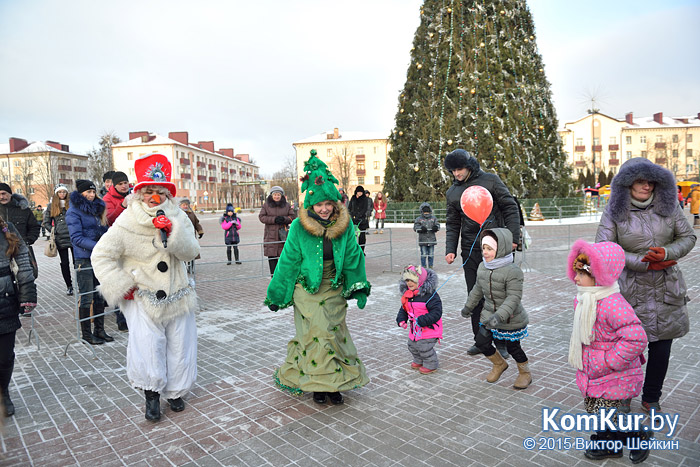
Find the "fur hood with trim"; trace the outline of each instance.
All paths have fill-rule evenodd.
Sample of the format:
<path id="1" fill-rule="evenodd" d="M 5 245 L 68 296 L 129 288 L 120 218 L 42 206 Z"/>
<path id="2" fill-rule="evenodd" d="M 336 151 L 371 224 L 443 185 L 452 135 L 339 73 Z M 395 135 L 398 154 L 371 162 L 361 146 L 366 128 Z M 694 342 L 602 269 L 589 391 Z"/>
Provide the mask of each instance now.
<path id="1" fill-rule="evenodd" d="M 427 275 L 425 281 L 420 286 L 418 290 L 418 295 L 432 295 L 437 288 L 438 282 L 438 277 L 436 273 L 431 269 L 425 268 Z M 401 294 L 405 293 L 408 289 L 405 281 L 400 279 L 399 284 L 399 290 Z"/>
<path id="2" fill-rule="evenodd" d="M 350 217 L 346 208 L 338 202 L 335 202 L 335 211 L 328 220 L 336 221 L 327 228 L 323 226 L 316 220 L 309 215 L 308 210 L 303 209 L 299 211 L 298 215 L 299 221 L 304 229 L 310 234 L 317 237 L 324 236 L 331 240 L 342 236 L 350 222 Z"/>
<path id="3" fill-rule="evenodd" d="M 636 180 L 647 180 L 655 183 L 654 196 L 651 207 L 656 213 L 664 217 L 670 217 L 679 208 L 676 183 L 673 174 L 667 169 L 656 164 L 645 158 L 631 158 L 621 166 L 619 171 L 612 181 L 610 199 L 608 203 L 608 210 L 614 221 L 622 221 L 626 219 L 630 210 L 630 188 Z"/>

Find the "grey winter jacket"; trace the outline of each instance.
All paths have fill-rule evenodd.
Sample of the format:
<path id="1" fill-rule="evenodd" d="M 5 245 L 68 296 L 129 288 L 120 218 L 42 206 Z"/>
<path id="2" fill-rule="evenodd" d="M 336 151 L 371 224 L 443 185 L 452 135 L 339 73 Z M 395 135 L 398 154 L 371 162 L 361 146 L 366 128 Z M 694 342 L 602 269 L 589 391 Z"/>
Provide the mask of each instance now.
<path id="1" fill-rule="evenodd" d="M 8 249 L 8 244 L 4 235 L 0 234 L 0 257 L 0 269 L 3 273 L 0 277 L 0 335 L 15 331 L 21 327 L 19 316 L 21 303 L 37 303 L 37 296 L 32 267 L 27 246 L 20 236 L 19 250 L 14 257 L 18 267 L 18 272 L 16 276 L 17 286 L 13 285 L 12 278 L 10 274 L 10 260 L 4 252 Z M 8 223 L 8 229 L 19 236 L 19 233 L 12 224 Z"/>
<path id="2" fill-rule="evenodd" d="M 435 233 L 440 230 L 440 224 L 437 219 L 432 213 L 432 209 L 429 203 L 425 202 L 420 205 L 421 215 L 415 220 L 413 230 L 418 233 L 418 239 L 419 245 L 436 245 L 437 242 Z M 431 210 L 426 213 L 422 212 L 424 207 L 426 207 Z"/>
<path id="3" fill-rule="evenodd" d="M 469 294 L 465 308 L 472 311 L 483 297 L 484 304 L 480 317 L 480 323 L 487 323 L 495 312 L 500 318 L 501 324 L 497 325 L 497 329 L 513 331 L 523 328 L 528 324 L 529 318 L 521 303 L 522 297 L 524 276 L 522 270 L 514 263 L 493 270 L 487 269 L 482 261 L 477 270 L 476 283 Z M 509 229 L 502 228 L 488 229 L 483 233 L 490 231 L 494 233 L 498 240 L 498 246 L 496 258 L 501 258 L 512 252 L 512 235 Z"/>
<path id="4" fill-rule="evenodd" d="M 622 166 L 612 183 L 610 200 L 602 216 L 596 235 L 596 242 L 611 241 L 619 244 L 625 250 L 626 264 L 618 282 L 622 294 L 634 309 L 644 328 L 650 342 L 682 337 L 689 331 L 689 319 L 686 306 L 688 300 L 685 281 L 678 265 L 658 271 L 648 270 L 649 263 L 641 261 L 651 247 L 663 247 L 666 251 L 666 260 L 678 260 L 688 254 L 695 245 L 696 237 L 677 201 L 677 191 L 673 177 L 669 171 L 647 160 L 631 159 Z M 652 203 L 643 210 L 631 204 L 629 188 L 638 178 L 656 182 Z"/>

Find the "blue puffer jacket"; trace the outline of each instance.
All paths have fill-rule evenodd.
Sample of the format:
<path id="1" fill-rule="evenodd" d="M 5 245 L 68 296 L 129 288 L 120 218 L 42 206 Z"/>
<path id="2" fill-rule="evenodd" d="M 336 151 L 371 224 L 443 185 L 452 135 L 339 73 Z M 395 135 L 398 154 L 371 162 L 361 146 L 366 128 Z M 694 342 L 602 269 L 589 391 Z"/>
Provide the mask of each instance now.
<path id="1" fill-rule="evenodd" d="M 104 226 L 101 222 L 102 217 L 105 210 L 105 203 L 100 199 L 96 197 L 93 201 L 89 201 L 77 191 L 70 193 L 70 206 L 66 214 L 66 221 L 69 231 L 75 259 L 89 259 L 93 249 L 97 242 L 107 230 L 106 219 Z"/>

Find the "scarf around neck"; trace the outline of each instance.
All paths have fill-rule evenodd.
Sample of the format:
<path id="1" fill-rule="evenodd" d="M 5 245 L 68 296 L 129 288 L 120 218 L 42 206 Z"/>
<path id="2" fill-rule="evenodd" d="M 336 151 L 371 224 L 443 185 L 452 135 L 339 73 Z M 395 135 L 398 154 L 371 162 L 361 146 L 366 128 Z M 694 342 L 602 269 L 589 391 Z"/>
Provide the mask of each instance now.
<path id="1" fill-rule="evenodd" d="M 335 219 L 333 219 L 333 215 L 326 220 L 322 218 L 311 209 L 310 208 L 307 212 L 309 216 L 310 217 L 318 222 L 325 228 L 329 227 L 335 223 Z"/>
<path id="2" fill-rule="evenodd" d="M 654 198 L 654 193 L 652 192 L 650 197 L 645 201 L 640 201 L 636 200 L 630 196 L 630 201 L 632 205 L 640 209 L 646 209 L 652 202 Z"/>
<path id="3" fill-rule="evenodd" d="M 609 286 L 593 286 L 589 287 L 577 286 L 577 299 L 569 348 L 568 362 L 575 368 L 583 371 L 582 352 L 583 345 L 588 345 L 595 340 L 593 329 L 596 319 L 596 314 L 597 302 L 615 293 L 619 293 L 620 290 L 617 282 Z"/>
<path id="4" fill-rule="evenodd" d="M 483 261 L 486 268 L 491 270 L 500 268 L 509 264 L 513 263 L 513 254 L 512 252 L 500 258 L 496 258 L 488 263 L 486 260 Z"/>

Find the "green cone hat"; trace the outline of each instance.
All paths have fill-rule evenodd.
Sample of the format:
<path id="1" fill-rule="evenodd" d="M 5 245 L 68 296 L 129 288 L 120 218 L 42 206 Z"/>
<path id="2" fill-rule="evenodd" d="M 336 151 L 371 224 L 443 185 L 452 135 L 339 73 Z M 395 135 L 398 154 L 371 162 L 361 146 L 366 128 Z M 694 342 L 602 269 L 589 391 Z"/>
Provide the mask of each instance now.
<path id="1" fill-rule="evenodd" d="M 305 175 L 300 179 L 302 183 L 301 190 L 306 193 L 304 200 L 304 208 L 309 209 L 315 204 L 326 200 L 335 201 L 341 200 L 341 196 L 335 185 L 338 181 L 329 170 L 327 165 L 317 157 L 317 151 L 313 148 L 310 152 L 311 156 L 305 163 L 304 168 Z"/>

